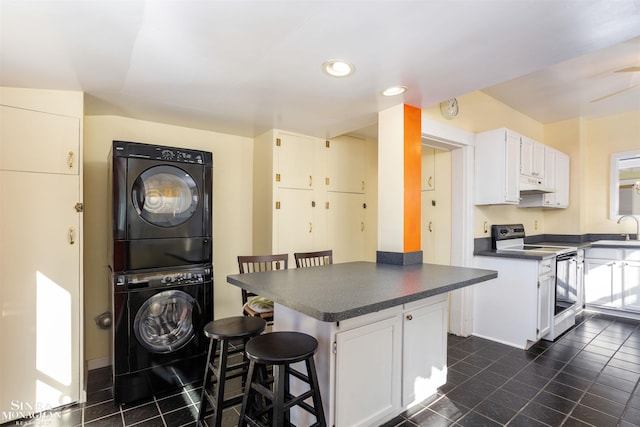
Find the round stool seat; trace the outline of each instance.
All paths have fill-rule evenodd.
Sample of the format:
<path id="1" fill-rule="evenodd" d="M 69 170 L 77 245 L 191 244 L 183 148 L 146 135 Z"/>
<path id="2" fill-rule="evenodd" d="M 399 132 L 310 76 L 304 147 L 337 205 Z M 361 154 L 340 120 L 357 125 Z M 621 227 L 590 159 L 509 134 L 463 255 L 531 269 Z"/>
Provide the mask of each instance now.
<path id="1" fill-rule="evenodd" d="M 248 358 L 258 363 L 266 364 L 279 365 L 293 363 L 307 359 L 313 356 L 317 350 L 318 344 L 317 340 L 313 337 L 304 333 L 285 331 L 280 331 L 258 336 L 250 340 L 245 347 L 245 351 Z"/>
<path id="2" fill-rule="evenodd" d="M 208 323 L 204 326 L 204 332 L 205 336 L 211 339 L 221 340 L 248 337 L 258 335 L 263 332 L 266 327 L 267 323 L 264 319 L 258 317 L 240 316 L 219 319 Z"/>

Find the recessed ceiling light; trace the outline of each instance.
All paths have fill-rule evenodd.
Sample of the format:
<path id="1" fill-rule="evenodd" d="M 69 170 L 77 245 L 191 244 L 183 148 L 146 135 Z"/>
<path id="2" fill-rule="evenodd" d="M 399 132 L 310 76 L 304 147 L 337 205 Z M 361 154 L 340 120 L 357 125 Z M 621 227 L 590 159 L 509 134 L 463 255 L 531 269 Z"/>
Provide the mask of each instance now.
<path id="1" fill-rule="evenodd" d="M 338 77 L 345 77 L 350 75 L 354 73 L 355 69 L 354 65 L 348 62 L 342 60 L 335 59 L 324 62 L 322 66 L 324 72 L 331 76 Z"/>
<path id="2" fill-rule="evenodd" d="M 385 96 L 393 96 L 403 94 L 408 89 L 404 86 L 393 86 L 384 90 L 382 93 Z"/>

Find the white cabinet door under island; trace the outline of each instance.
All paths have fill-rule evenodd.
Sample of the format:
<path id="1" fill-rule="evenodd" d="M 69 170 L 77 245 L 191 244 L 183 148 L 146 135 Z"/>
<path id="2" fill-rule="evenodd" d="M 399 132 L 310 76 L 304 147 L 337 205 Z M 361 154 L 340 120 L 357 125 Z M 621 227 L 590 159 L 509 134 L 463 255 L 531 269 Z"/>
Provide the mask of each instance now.
<path id="1" fill-rule="evenodd" d="M 228 282 L 276 301 L 274 330 L 290 330 L 303 332 L 315 337 L 320 344 L 315 358 L 327 424 L 335 427 L 376 425 L 391 419 L 405 409 L 431 395 L 446 379 L 447 292 L 497 277 L 497 272 L 490 270 L 422 264 L 404 266 L 366 262 L 352 262 L 325 266 L 228 276 Z M 293 409 L 292 420 L 297 426 L 310 425 L 315 421 L 306 419 L 307 413 Z"/>

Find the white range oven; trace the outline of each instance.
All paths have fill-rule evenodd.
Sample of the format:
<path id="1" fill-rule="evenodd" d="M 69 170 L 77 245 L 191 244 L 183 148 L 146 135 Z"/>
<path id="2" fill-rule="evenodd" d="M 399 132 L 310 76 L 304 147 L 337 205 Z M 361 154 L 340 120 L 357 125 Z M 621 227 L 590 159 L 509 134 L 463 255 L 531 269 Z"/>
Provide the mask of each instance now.
<path id="1" fill-rule="evenodd" d="M 575 324 L 575 317 L 582 310 L 579 274 L 580 268 L 576 247 L 533 244 L 524 243 L 525 233 L 524 226 L 520 224 L 509 224 L 505 225 L 492 225 L 492 245 L 494 249 L 502 251 L 511 251 L 525 255 L 544 255 L 552 255 L 556 260 L 550 264 L 551 270 L 547 273 L 554 276 L 554 284 L 550 297 L 554 307 L 550 312 L 553 317 L 550 321 L 550 331 L 541 338 L 552 341 L 565 332 Z"/>

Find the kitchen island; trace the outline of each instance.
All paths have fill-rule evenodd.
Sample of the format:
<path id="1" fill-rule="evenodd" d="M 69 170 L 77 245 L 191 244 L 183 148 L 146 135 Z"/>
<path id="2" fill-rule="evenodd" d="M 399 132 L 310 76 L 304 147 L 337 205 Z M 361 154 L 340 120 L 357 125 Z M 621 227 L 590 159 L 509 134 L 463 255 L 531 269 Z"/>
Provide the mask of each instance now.
<path id="1" fill-rule="evenodd" d="M 316 362 L 327 425 L 344 426 L 378 424 L 394 417 L 405 409 L 433 394 L 446 380 L 446 339 L 448 319 L 447 292 L 496 278 L 496 271 L 428 264 L 417 264 L 405 266 L 367 262 L 352 262 L 316 267 L 233 275 L 228 276 L 228 282 L 275 301 L 274 330 L 295 330 L 315 336 L 319 343 Z M 310 425 L 303 411 L 291 412 L 296 425 Z"/>

